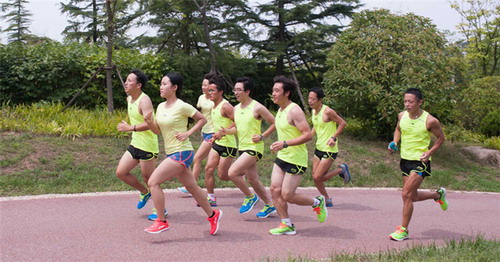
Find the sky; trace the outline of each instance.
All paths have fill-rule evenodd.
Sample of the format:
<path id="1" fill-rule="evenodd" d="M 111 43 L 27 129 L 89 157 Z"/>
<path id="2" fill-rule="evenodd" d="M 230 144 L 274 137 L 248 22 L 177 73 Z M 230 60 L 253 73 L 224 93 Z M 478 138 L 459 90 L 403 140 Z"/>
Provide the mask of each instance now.
<path id="1" fill-rule="evenodd" d="M 451 32 L 457 32 L 456 27 L 461 21 L 459 14 L 449 6 L 451 5 L 449 0 L 360 0 L 365 6 L 361 9 L 385 8 L 396 14 L 403 14 L 411 12 L 415 14 L 427 17 L 431 19 L 438 29 L 443 30 L 447 30 Z M 33 34 L 40 36 L 45 36 L 60 41 L 63 39 L 61 33 L 68 24 L 66 15 L 61 14 L 59 9 L 61 0 L 29 0 L 27 7 L 33 15 L 30 29 Z M 7 42 L 7 34 L 2 32 L 0 35 L 2 44 Z M 0 26 L 3 30 L 8 26 L 6 22 L 2 20 Z"/>

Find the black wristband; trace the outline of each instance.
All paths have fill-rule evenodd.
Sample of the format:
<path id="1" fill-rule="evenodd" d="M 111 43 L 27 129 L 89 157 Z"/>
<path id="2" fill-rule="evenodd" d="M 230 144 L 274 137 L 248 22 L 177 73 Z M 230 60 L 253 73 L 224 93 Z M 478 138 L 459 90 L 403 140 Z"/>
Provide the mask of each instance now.
<path id="1" fill-rule="evenodd" d="M 136 125 L 135 124 L 133 130 L 135 133 L 136 129 Z"/>
<path id="2" fill-rule="evenodd" d="M 286 141 L 283 141 L 283 148 L 287 148 L 289 146 Z"/>
<path id="3" fill-rule="evenodd" d="M 336 143 L 337 139 L 337 138 L 333 136 L 331 137 Z"/>

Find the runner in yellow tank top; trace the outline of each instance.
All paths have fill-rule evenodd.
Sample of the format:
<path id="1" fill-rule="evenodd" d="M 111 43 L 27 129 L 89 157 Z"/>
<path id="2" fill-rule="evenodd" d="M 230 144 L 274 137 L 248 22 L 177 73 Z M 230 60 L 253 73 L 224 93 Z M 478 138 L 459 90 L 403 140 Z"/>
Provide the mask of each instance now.
<path id="1" fill-rule="evenodd" d="M 227 131 L 228 134 L 237 134 L 239 143 L 238 148 L 240 156 L 231 166 L 229 170 L 229 177 L 240 190 L 246 195 L 240 210 L 241 214 L 247 213 L 252 210 L 256 203 L 261 199 L 265 204 L 264 208 L 255 215 L 259 218 L 267 218 L 270 214 L 275 213 L 275 208 L 266 191 L 264 186 L 260 180 L 257 169 L 257 162 L 261 159 L 264 152 L 264 138 L 269 136 L 275 130 L 274 121 L 274 117 L 266 107 L 251 98 L 250 95 L 254 89 L 253 81 L 247 77 L 240 77 L 236 81 L 233 91 L 236 98 L 240 103 L 234 109 L 235 127 Z M 262 118 L 271 126 L 262 133 L 261 128 Z M 251 192 L 243 176 L 245 176 L 247 180 L 252 186 L 255 191 L 255 195 Z"/>
<path id="2" fill-rule="evenodd" d="M 151 175 L 155 168 L 155 164 L 158 153 L 158 140 L 156 135 L 150 129 L 148 125 L 144 122 L 143 115 L 154 112 L 151 100 L 146 94 L 142 92 L 142 88 L 145 87 L 148 80 L 147 76 L 139 70 L 133 70 L 127 77 L 125 84 L 125 91 L 128 95 L 127 100 L 128 115 L 130 119 L 130 124 L 123 121 L 116 126 L 119 132 L 132 132 L 132 140 L 130 145 L 126 152 L 122 156 L 116 169 L 116 176 L 127 184 L 141 192 L 137 206 L 138 209 L 143 208 L 146 204 L 151 195 L 147 187 L 140 182 L 130 171 L 138 165 L 140 165 L 142 177 L 146 186 Z"/>
<path id="3" fill-rule="evenodd" d="M 274 78 L 274 83 L 272 95 L 273 102 L 280 107 L 276 115 L 275 124 L 278 135 L 278 141 L 274 142 L 270 148 L 272 152 L 278 153 L 273 167 L 271 179 L 271 190 L 272 198 L 281 219 L 279 227 L 268 231 L 273 235 L 292 235 L 296 234 L 295 227 L 290 218 L 288 212 L 288 202 L 299 205 L 312 206 L 317 215 L 319 222 L 325 222 L 327 215 L 327 210 L 325 206 L 325 200 L 323 196 L 312 198 L 295 192 L 300 183 L 302 175 L 307 170 L 308 156 L 307 149 L 305 143 L 312 138 L 311 131 L 307 123 L 305 115 L 301 108 L 290 100 L 290 97 L 297 88 L 297 82 L 283 76 L 278 76 Z"/>
<path id="4" fill-rule="evenodd" d="M 207 159 L 209 153 L 211 148 L 209 141 L 212 137 L 214 132 L 213 128 L 213 124 L 211 118 L 211 112 L 214 105 L 213 101 L 211 101 L 208 92 L 209 79 L 214 75 L 210 73 L 205 75 L 202 84 L 202 95 L 200 95 L 196 106 L 203 115 L 207 120 L 207 123 L 203 126 L 201 135 L 202 141 L 195 154 L 192 166 L 193 174 L 196 180 L 198 180 L 200 173 L 202 165 L 203 160 Z M 189 195 L 189 192 L 183 187 L 178 187 L 178 190 L 183 193 Z"/>
<path id="5" fill-rule="evenodd" d="M 442 210 L 447 210 L 448 204 L 446 197 L 446 189 L 442 187 L 435 192 L 419 191 L 418 190 L 425 177 L 431 174 L 430 158 L 433 153 L 440 148 L 445 139 L 440 123 L 436 118 L 429 114 L 421 108 L 423 101 L 423 96 L 421 90 L 414 88 L 409 88 L 404 95 L 404 105 L 406 110 L 402 112 L 398 115 L 398 123 L 395 130 L 393 140 L 389 145 L 388 149 L 391 153 L 398 149 L 397 144 L 401 138 L 401 156 L 400 167 L 403 173 L 403 188 L 402 192 L 403 204 L 402 221 L 401 225 L 397 227 L 396 231 L 389 236 L 391 240 L 402 241 L 408 238 L 408 228 L 413 212 L 413 202 L 428 200 L 433 199 L 440 204 Z M 429 150 L 430 140 L 430 133 L 434 134 L 437 138 L 433 146 Z"/>
<path id="6" fill-rule="evenodd" d="M 222 211 L 213 209 L 208 202 L 205 193 L 198 185 L 189 167 L 193 160 L 194 156 L 194 152 L 189 137 L 194 133 L 200 130 L 206 121 L 202 114 L 192 106 L 177 98 L 177 94 L 182 87 L 183 83 L 182 77 L 176 73 L 169 73 L 161 80 L 160 96 L 166 100 L 158 106 L 156 118 L 153 118 L 151 113 L 146 114 L 144 118 L 146 122 L 153 132 L 157 134 L 162 134 L 165 144 L 166 159 L 155 169 L 149 180 L 149 185 L 156 210 L 163 210 L 165 205 L 165 195 L 161 187 L 162 183 L 175 177 L 182 183 L 205 212 L 208 217 L 207 219 L 210 223 L 210 234 L 213 235 L 218 231 L 219 224 L 219 220 L 222 216 Z M 160 233 L 169 229 L 169 225 L 163 212 L 158 212 L 157 217 L 152 225 L 144 230 L 145 232 L 154 234 Z M 188 118 L 192 118 L 197 122 L 191 129 L 187 129 Z"/>
<path id="7" fill-rule="evenodd" d="M 316 186 L 318 190 L 325 198 L 327 207 L 333 206 L 332 200 L 327 193 L 324 183 L 333 177 L 339 175 L 344 179 L 344 183 L 350 182 L 351 176 L 347 164 L 343 163 L 332 171 L 328 171 L 332 165 L 338 154 L 338 137 L 342 132 L 346 125 L 345 120 L 341 117 L 331 108 L 323 104 L 324 91 L 317 87 L 310 90 L 308 97 L 309 106 L 313 109 L 312 118 L 313 125 L 312 134 L 317 135 L 312 174 Z"/>
<path id="8" fill-rule="evenodd" d="M 223 94 L 226 89 L 224 80 L 218 75 L 213 75 L 209 81 L 208 91 L 210 95 L 210 99 L 215 103 L 211 113 L 215 133 L 210 141 L 212 145 L 205 168 L 205 185 L 207 190 L 209 201 L 212 206 L 217 206 L 214 190 L 215 186 L 215 180 L 214 173 L 216 168 L 218 168 L 217 173 L 220 179 L 225 181 L 229 180 L 228 174 L 228 170 L 237 153 L 236 139 L 234 135 L 226 134 L 226 129 L 230 129 L 234 124 L 234 109 L 232 105 L 223 98 Z"/>

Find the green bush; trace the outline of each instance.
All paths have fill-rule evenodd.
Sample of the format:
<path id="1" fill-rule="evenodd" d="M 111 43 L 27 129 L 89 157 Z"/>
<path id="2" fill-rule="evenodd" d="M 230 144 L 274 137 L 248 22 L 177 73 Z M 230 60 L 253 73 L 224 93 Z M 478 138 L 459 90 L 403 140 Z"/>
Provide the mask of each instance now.
<path id="1" fill-rule="evenodd" d="M 61 112 L 64 106 L 62 103 L 46 102 L 42 102 L 29 105 L 13 105 L 3 104 L 1 109 L 0 130 L 5 131 L 28 132 L 35 134 L 41 134 L 56 135 L 69 138 L 73 138 L 85 136 L 98 136 L 125 137 L 129 135 L 127 132 L 118 132 L 116 127 L 118 123 L 123 120 L 128 121 L 127 114 L 125 110 L 116 110 L 112 113 L 107 112 L 107 108 L 102 107 L 93 110 L 79 109 L 74 107 Z"/>
<path id="2" fill-rule="evenodd" d="M 440 120 L 445 123 L 451 120 L 451 110 L 456 99 L 458 88 L 454 82 L 458 60 L 454 58 L 458 55 L 457 49 L 449 45 L 443 34 L 439 32 L 429 19 L 409 13 L 405 15 L 395 15 L 386 10 L 366 10 L 354 15 L 350 28 L 341 34 L 328 55 L 328 64 L 330 68 L 325 75 L 325 90 L 327 94 L 324 103 L 336 104 L 339 112 L 347 116 L 375 123 L 371 128 L 376 130 L 378 136 L 386 138 L 392 136 L 398 113 L 403 109 L 403 93 L 406 89 L 414 87 L 422 90 L 424 94 L 424 101 L 423 107 Z"/>
<path id="3" fill-rule="evenodd" d="M 469 130 L 468 130 L 456 125 L 447 125 L 442 127 L 445 134 L 446 139 L 452 142 L 465 142 L 482 143 L 486 138 L 485 136 L 479 133 Z"/>
<path id="4" fill-rule="evenodd" d="M 493 117 L 496 114 L 497 118 L 496 122 L 497 130 L 498 132 L 498 113 L 493 113 L 492 112 L 497 111 L 500 106 L 500 76 L 495 76 L 491 77 L 487 77 L 475 80 L 471 83 L 469 87 L 465 89 L 460 93 L 460 97 L 454 111 L 454 119 L 465 128 L 486 134 L 494 134 L 495 128 L 494 119 L 488 120 L 490 122 L 482 124 L 486 120 L 486 116 L 491 113 Z M 483 125 L 485 129 L 483 133 Z"/>
<path id="5" fill-rule="evenodd" d="M 500 109 L 496 109 L 496 110 L 489 112 L 482 120 L 479 128 L 482 133 L 487 135 L 490 136 L 500 136 Z"/>
<path id="6" fill-rule="evenodd" d="M 367 140 L 372 140 L 376 138 L 377 136 L 376 130 L 372 127 L 376 124 L 374 121 L 361 120 L 354 118 L 348 118 L 346 119 L 347 125 L 344 130 L 345 134 L 358 139 Z"/>
<path id="7" fill-rule="evenodd" d="M 489 148 L 493 149 L 500 150 L 500 136 L 495 136 L 497 137 L 491 137 L 485 140 L 484 145 Z"/>

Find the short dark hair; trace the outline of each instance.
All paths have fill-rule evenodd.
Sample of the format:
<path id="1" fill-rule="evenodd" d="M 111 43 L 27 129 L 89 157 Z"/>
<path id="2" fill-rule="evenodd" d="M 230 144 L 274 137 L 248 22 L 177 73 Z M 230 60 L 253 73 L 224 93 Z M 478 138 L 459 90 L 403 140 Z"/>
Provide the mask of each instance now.
<path id="1" fill-rule="evenodd" d="M 314 88 L 310 89 L 310 92 L 314 92 L 317 96 L 318 99 L 321 99 L 325 97 L 325 95 L 323 89 L 319 87 L 312 87 Z"/>
<path id="2" fill-rule="evenodd" d="M 404 94 L 411 94 L 415 95 L 415 97 L 419 100 L 423 100 L 423 95 L 420 89 L 416 88 L 410 88 L 406 90 Z"/>
<path id="3" fill-rule="evenodd" d="M 170 72 L 165 75 L 165 76 L 169 78 L 172 85 L 177 85 L 176 94 L 176 96 L 179 96 L 183 85 L 183 79 L 181 75 L 175 72 Z"/>
<path id="4" fill-rule="evenodd" d="M 213 72 L 208 72 L 210 73 L 205 74 L 204 79 L 210 80 L 214 75 L 218 75 L 217 74 Z"/>
<path id="5" fill-rule="evenodd" d="M 207 80 L 209 80 L 209 84 L 215 84 L 217 88 L 218 91 L 226 91 L 226 85 L 224 80 L 222 76 L 218 74 L 214 74 Z"/>
<path id="6" fill-rule="evenodd" d="M 240 77 L 236 79 L 236 83 L 242 83 L 244 88 L 244 91 L 250 91 L 250 93 L 252 93 L 254 89 L 254 84 L 251 78 L 249 77 Z"/>
<path id="7" fill-rule="evenodd" d="M 134 69 L 129 73 L 132 73 L 136 75 L 136 81 L 141 84 L 141 89 L 147 85 L 148 79 L 147 75 L 143 73 L 143 72 L 138 69 Z"/>
<path id="8" fill-rule="evenodd" d="M 293 80 L 282 75 L 277 75 L 279 76 L 275 76 L 273 80 L 275 84 L 276 83 L 282 83 L 284 91 L 284 93 L 288 91 L 290 92 L 290 95 L 288 96 L 289 100 L 296 89 L 297 91 L 298 84 Z"/>

